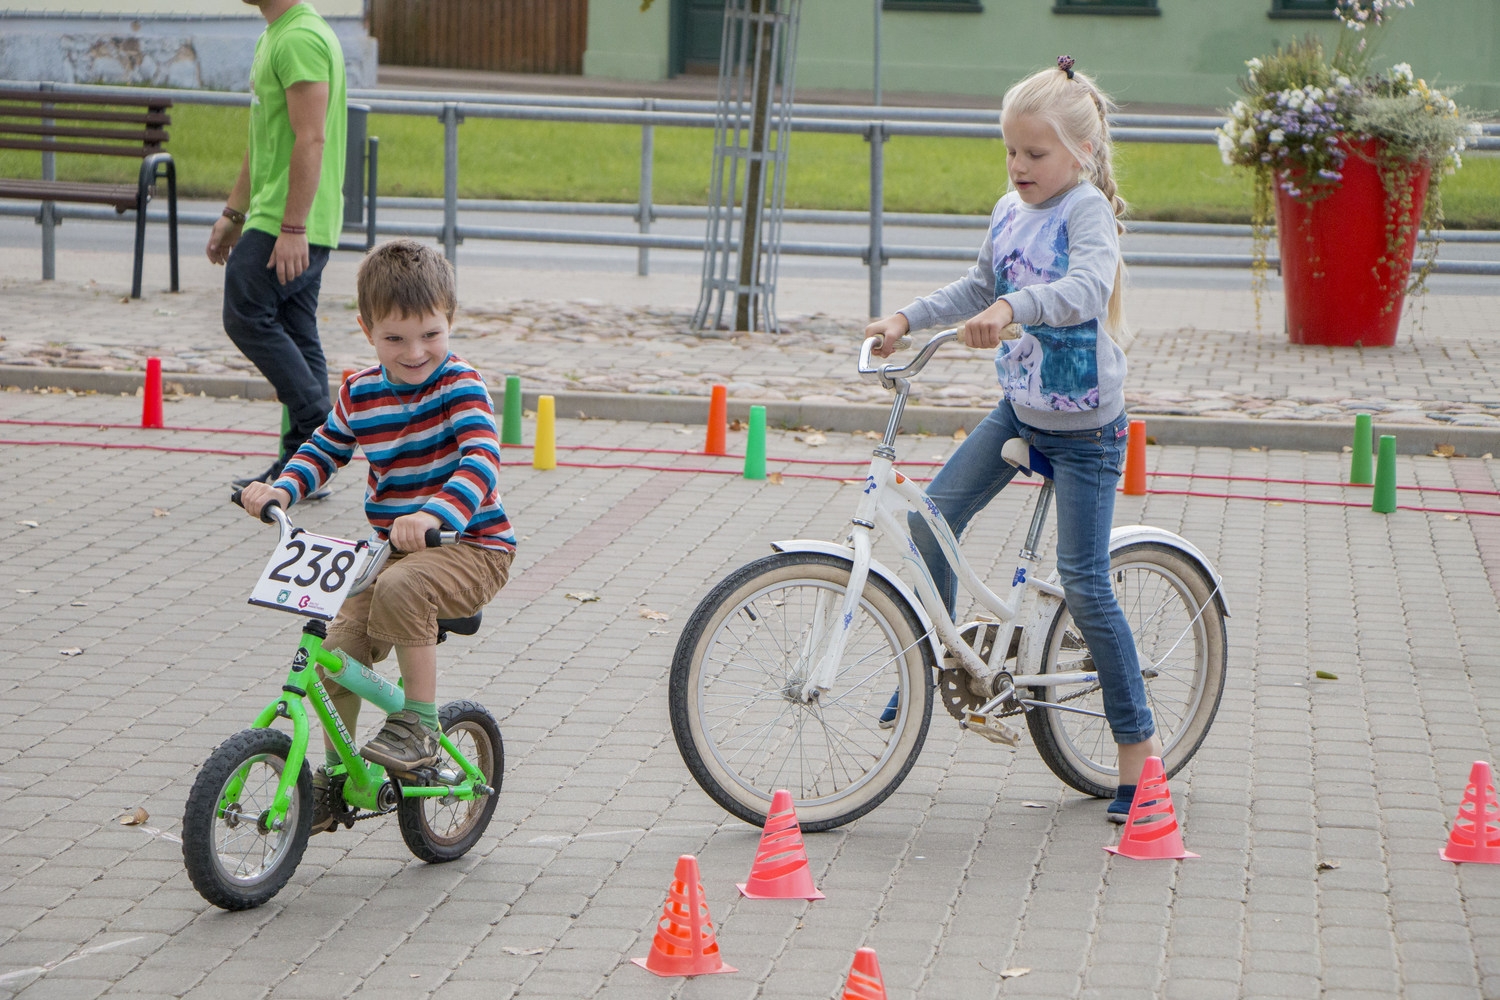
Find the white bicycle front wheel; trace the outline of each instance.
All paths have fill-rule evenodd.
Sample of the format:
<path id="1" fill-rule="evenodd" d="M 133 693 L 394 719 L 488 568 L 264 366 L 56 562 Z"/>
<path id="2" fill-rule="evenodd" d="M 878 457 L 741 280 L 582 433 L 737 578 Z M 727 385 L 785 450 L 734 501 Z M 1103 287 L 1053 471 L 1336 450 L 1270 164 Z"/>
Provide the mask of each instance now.
<path id="1" fill-rule="evenodd" d="M 1163 746 L 1162 761 L 1167 776 L 1174 774 L 1190 760 L 1206 736 L 1220 702 L 1227 669 L 1227 635 L 1221 603 L 1214 595 L 1214 583 L 1195 561 L 1177 549 L 1157 543 L 1141 542 L 1121 547 L 1111 555 L 1112 587 L 1130 626 L 1141 663 L 1148 699 Z M 1097 797 L 1112 797 L 1118 782 L 1116 745 L 1105 719 L 1060 709 L 1035 708 L 1027 713 L 1027 722 L 1040 756 L 1057 777 L 1080 792 Z M 1094 670 L 1091 655 L 1065 604 L 1051 622 L 1041 671 L 1051 673 Z M 1097 682 L 1079 685 L 1029 688 L 1031 699 L 1103 713 L 1102 692 Z"/>
<path id="2" fill-rule="evenodd" d="M 830 691 L 811 701 L 802 701 L 800 691 L 837 620 L 851 571 L 850 560 L 820 553 L 778 553 L 743 566 L 717 585 L 699 604 L 680 636 L 671 670 L 669 696 L 672 724 L 679 750 L 696 781 L 721 806 L 746 822 L 763 826 L 775 790 L 790 790 L 803 831 L 834 829 L 867 813 L 892 793 L 909 772 L 925 740 L 932 702 L 932 657 L 917 616 L 897 590 L 879 577 L 869 577 L 849 629 L 850 637 Z M 882 728 L 881 717 L 894 698 L 893 718 Z"/>

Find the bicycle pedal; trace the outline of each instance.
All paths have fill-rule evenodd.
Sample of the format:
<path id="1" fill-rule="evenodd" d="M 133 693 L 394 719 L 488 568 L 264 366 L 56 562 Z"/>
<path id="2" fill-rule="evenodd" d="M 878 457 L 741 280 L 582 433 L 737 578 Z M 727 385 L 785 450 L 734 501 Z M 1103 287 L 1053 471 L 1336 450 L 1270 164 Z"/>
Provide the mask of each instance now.
<path id="1" fill-rule="evenodd" d="M 994 715 L 988 715 L 970 711 L 965 713 L 960 723 L 961 728 L 974 732 L 992 742 L 1007 745 L 1014 748 L 1019 746 L 1022 732 L 1004 723 Z"/>

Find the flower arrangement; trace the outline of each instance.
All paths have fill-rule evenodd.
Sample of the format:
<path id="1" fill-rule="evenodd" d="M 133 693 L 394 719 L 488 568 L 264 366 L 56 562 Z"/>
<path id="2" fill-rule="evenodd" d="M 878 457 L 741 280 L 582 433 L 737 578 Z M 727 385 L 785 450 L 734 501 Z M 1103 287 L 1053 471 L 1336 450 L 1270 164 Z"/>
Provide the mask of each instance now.
<path id="1" fill-rule="evenodd" d="M 1441 177 L 1459 169 L 1467 138 L 1480 132 L 1475 116 L 1400 62 L 1384 72 L 1371 72 L 1372 40 L 1396 10 L 1411 6 L 1415 0 L 1337 0 L 1334 12 L 1345 28 L 1330 58 L 1318 38 L 1310 36 L 1281 47 L 1264 59 L 1250 59 L 1241 83 L 1245 97 L 1235 103 L 1217 134 L 1224 163 L 1250 169 L 1255 177 L 1254 226 L 1257 288 L 1263 280 L 1275 192 L 1309 204 L 1323 198 L 1339 185 L 1349 156 L 1374 159 L 1392 209 L 1384 264 L 1394 273 L 1405 268 L 1396 251 L 1409 245 L 1412 179 L 1431 170 L 1429 189 L 1419 225 L 1430 233 L 1442 228 Z M 1436 254 L 1436 240 L 1423 242 L 1424 265 L 1412 271 L 1403 288 L 1392 289 L 1392 305 L 1408 292 L 1420 292 Z"/>

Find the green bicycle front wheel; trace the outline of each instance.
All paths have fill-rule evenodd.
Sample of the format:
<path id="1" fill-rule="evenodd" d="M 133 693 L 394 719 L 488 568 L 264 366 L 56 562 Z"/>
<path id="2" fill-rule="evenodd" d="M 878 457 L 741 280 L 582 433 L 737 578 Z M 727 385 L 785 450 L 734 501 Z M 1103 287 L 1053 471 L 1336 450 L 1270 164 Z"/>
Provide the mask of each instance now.
<path id="1" fill-rule="evenodd" d="M 311 776 L 305 760 L 301 767 L 290 806 L 279 829 L 270 829 L 267 820 L 291 747 L 291 737 L 273 729 L 252 729 L 235 734 L 217 747 L 200 770 L 190 792 L 183 815 L 183 856 L 192 884 L 207 901 L 226 910 L 243 910 L 261 905 L 282 889 L 300 862 L 309 839 L 313 808 Z"/>

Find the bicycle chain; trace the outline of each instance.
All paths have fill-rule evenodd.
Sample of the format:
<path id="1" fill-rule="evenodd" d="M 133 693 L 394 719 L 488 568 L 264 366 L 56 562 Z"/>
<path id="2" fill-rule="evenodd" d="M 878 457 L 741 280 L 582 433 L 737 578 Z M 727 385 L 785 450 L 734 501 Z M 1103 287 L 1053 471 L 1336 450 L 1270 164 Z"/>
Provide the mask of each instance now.
<path id="1" fill-rule="evenodd" d="M 961 665 L 953 668 L 938 668 L 937 685 L 942 703 L 951 716 L 961 721 L 965 718 L 965 712 L 979 709 L 990 698 L 974 693 L 969 684 L 971 676 Z M 993 634 L 983 626 L 995 624 L 990 622 L 973 622 L 961 627 L 959 635 L 972 646 L 974 639 L 984 632 L 988 638 L 975 652 L 982 660 L 990 656 Z M 1059 699 L 1056 703 L 1068 702 L 1094 693 L 1100 686 L 1096 684 Z M 1013 706 L 1001 712 L 999 718 L 1009 718 L 1024 712 L 1026 707 L 1012 702 Z M 1009 658 L 1014 656 L 1018 647 L 1019 633 L 1015 633 Z M 1013 677 L 1017 687 L 1027 686 Z M 953 659 L 945 655 L 944 660 Z"/>

